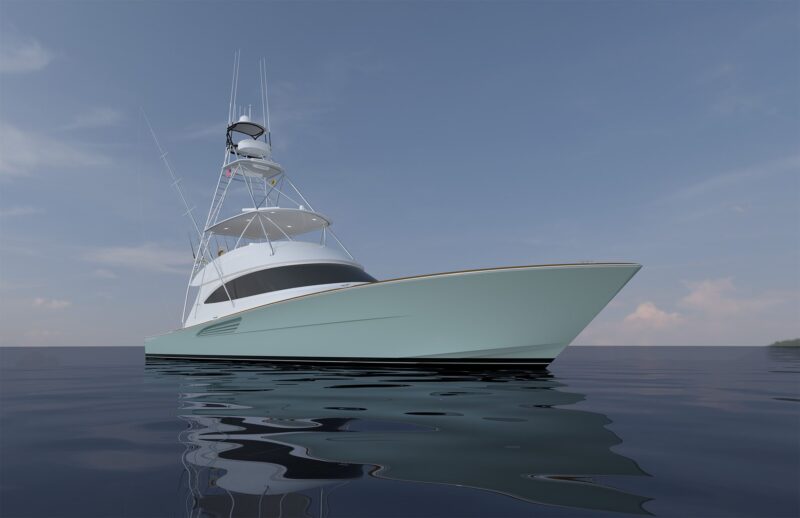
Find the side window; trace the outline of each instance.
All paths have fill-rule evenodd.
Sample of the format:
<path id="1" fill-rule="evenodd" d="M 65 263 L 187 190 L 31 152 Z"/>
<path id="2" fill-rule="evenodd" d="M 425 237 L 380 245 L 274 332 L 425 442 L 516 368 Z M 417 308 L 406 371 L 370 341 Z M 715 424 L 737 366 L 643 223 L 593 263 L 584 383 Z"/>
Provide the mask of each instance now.
<path id="1" fill-rule="evenodd" d="M 227 282 L 225 286 L 232 299 L 237 299 L 279 290 L 324 284 L 351 282 L 376 282 L 374 278 L 359 268 L 351 265 L 327 263 L 293 265 L 263 270 L 247 274 Z M 206 299 L 204 303 L 214 303 L 227 301 L 228 297 L 223 287 L 219 287 Z"/>

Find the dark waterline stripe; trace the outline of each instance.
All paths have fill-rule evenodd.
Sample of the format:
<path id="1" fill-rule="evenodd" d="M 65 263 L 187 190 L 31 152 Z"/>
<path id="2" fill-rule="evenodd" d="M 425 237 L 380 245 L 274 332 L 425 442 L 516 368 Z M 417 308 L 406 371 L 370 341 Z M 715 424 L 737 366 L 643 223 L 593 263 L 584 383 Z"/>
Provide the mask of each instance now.
<path id="1" fill-rule="evenodd" d="M 545 367 L 555 359 L 518 359 L 484 358 L 469 359 L 455 358 L 360 358 L 346 357 L 341 358 L 319 357 L 297 357 L 283 356 L 279 357 L 263 356 L 196 355 L 166 354 L 146 354 L 146 359 L 168 359 L 199 361 L 213 360 L 222 361 L 236 361 L 266 363 L 332 364 L 353 365 L 411 365 L 460 366 L 520 366 Z"/>

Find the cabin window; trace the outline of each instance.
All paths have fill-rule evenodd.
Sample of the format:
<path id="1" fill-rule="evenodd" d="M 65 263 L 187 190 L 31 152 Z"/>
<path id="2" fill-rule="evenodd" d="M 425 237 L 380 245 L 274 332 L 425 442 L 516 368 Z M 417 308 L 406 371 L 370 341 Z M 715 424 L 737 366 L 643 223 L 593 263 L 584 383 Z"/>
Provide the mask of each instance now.
<path id="1" fill-rule="evenodd" d="M 293 288 L 325 284 L 355 282 L 376 282 L 374 278 L 361 269 L 351 265 L 326 263 L 302 264 L 279 267 L 262 270 L 244 275 L 226 283 L 225 287 L 233 300 L 265 293 Z M 228 301 L 228 296 L 221 285 L 206 299 L 205 303 L 214 303 Z"/>

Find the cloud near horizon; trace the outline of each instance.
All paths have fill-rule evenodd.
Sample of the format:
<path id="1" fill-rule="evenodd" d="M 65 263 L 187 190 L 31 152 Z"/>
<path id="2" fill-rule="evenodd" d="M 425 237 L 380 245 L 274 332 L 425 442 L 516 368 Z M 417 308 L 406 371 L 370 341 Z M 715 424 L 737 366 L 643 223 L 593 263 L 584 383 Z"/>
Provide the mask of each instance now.
<path id="1" fill-rule="evenodd" d="M 782 306 L 790 311 L 797 306 L 800 293 L 764 293 L 747 297 L 738 295 L 731 277 L 684 283 L 690 292 L 674 303 L 675 309 L 671 311 L 662 308 L 652 301 L 641 302 L 621 320 L 598 322 L 589 326 L 575 342 L 597 345 L 692 345 L 735 344 L 742 330 L 762 326 L 770 326 L 764 317 L 768 311 Z M 800 335 L 800 329 L 795 330 Z"/>
<path id="2" fill-rule="evenodd" d="M 744 313 L 761 311 L 782 301 L 778 296 L 763 295 L 750 298 L 736 298 L 735 293 L 735 288 L 731 278 L 724 278 L 720 279 L 706 280 L 696 283 L 686 283 L 691 290 L 689 294 L 680 300 L 679 305 L 688 309 L 701 312 L 709 316 L 718 317 L 734 316 Z"/>
<path id="3" fill-rule="evenodd" d="M 684 318 L 677 312 L 669 313 L 660 309 L 652 302 L 645 302 L 638 305 L 635 310 L 624 318 L 624 324 L 635 327 L 638 326 L 649 328 L 661 329 L 671 326 L 680 324 Z"/>
<path id="4" fill-rule="evenodd" d="M 158 245 L 154 243 L 146 243 L 139 245 L 131 246 L 102 247 L 91 250 L 85 254 L 84 258 L 88 261 L 108 266 L 155 273 L 188 274 L 188 269 L 192 262 L 191 256 L 187 251 Z"/>

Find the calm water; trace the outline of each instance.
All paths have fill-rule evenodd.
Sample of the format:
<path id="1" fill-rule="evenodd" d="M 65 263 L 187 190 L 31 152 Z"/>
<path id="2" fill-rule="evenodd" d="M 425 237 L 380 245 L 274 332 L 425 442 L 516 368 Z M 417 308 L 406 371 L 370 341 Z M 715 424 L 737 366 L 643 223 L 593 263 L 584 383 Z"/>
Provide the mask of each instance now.
<path id="1" fill-rule="evenodd" d="M 284 368 L 181 362 L 144 363 L 142 348 L 0 349 L 0 516 L 154 516 L 463 517 L 660 515 L 665 516 L 800 516 L 800 351 L 759 348 L 572 348 L 568 349 L 546 372 L 453 372 L 429 370 L 314 368 Z"/>

